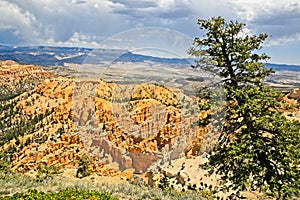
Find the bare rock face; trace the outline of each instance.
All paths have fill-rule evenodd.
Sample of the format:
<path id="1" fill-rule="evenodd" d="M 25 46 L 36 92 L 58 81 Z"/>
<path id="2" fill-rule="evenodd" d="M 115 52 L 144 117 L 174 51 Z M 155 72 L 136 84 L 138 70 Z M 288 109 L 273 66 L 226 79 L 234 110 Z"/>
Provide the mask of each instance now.
<path id="1" fill-rule="evenodd" d="M 122 171 L 128 169 L 134 169 L 135 174 L 136 173 L 142 173 L 146 171 L 153 163 L 154 162 L 158 160 L 159 156 L 155 153 L 137 153 L 127 152 L 117 147 L 107 139 L 103 137 L 92 135 L 89 136 L 84 136 L 87 137 L 91 137 L 88 140 L 92 141 L 89 145 L 88 149 L 93 153 L 91 154 L 100 160 L 102 160 L 104 164 L 105 163 L 109 162 L 109 158 L 111 158 L 113 162 L 118 163 L 118 169 Z"/>
<path id="2" fill-rule="evenodd" d="M 41 67 L 33 65 L 22 65 L 17 63 L 13 61 L 7 60 L 9 61 L 1 61 L 0 64 L 0 97 L 3 98 L 8 98 L 12 96 L 18 95 L 24 92 L 29 91 L 35 88 L 39 83 L 41 81 L 45 79 L 53 77 L 54 75 L 48 72 L 44 71 Z"/>
<path id="3" fill-rule="evenodd" d="M 0 61 L 0 67 L 5 66 L 19 65 L 18 64 L 18 63 L 12 60 L 3 60 L 5 61 Z"/>
<path id="4" fill-rule="evenodd" d="M 184 185 L 188 182 L 189 178 L 189 174 L 185 171 L 183 170 L 178 172 L 178 177 L 177 175 L 178 180 L 181 185 Z"/>
<path id="5" fill-rule="evenodd" d="M 200 153 L 198 147 L 203 141 L 203 137 L 205 134 L 205 130 L 191 125 L 196 123 L 199 118 L 198 114 L 182 116 L 182 111 L 179 107 L 179 101 L 174 92 L 167 88 L 161 86 L 149 84 L 122 86 L 100 82 L 96 89 L 95 105 L 100 127 L 105 138 L 111 144 L 107 145 L 103 140 L 97 143 L 104 148 L 105 154 L 110 154 L 113 160 L 120 164 L 120 169 L 125 169 L 124 165 L 134 168 L 136 173 L 144 172 L 154 163 L 161 159 L 163 155 L 167 153 L 172 159 L 183 153 L 187 143 L 190 143 L 189 150 L 194 155 Z M 122 155 L 130 158 L 126 162 L 121 159 Z M 115 92 L 120 90 L 120 94 Z"/>
<path id="6" fill-rule="evenodd" d="M 10 87 L 13 88 L 7 96 L 18 95 L 14 100 L 16 102 L 12 111 L 14 114 L 12 123 L 19 125 L 23 132 L 0 147 L 0 151 L 8 151 L 12 152 L 12 169 L 16 171 L 24 173 L 31 170 L 37 170 L 39 165 L 50 166 L 55 166 L 61 169 L 76 169 L 78 166 L 78 162 L 83 156 L 87 156 L 91 159 L 90 170 L 101 175 L 108 175 L 113 176 L 119 173 L 116 170 L 108 168 L 100 161 L 92 157 L 83 144 L 81 138 L 77 132 L 76 125 L 73 120 L 72 109 L 73 99 L 74 83 L 73 79 L 55 77 L 53 74 L 46 72 L 37 66 L 27 65 L 20 65 L 17 63 L 8 61 L 0 63 L 0 73 L 1 77 L 0 84 L 1 91 L 6 95 L 6 91 L 2 87 L 6 88 Z"/>
<path id="7" fill-rule="evenodd" d="M 135 168 L 135 173 L 142 173 L 146 172 L 149 167 L 155 162 L 157 161 L 159 157 L 158 155 L 154 153 L 150 153 L 140 154 L 129 153 L 129 157 L 132 159 L 133 163 L 132 162 L 134 170 Z"/>
<path id="8" fill-rule="evenodd" d="M 66 134 L 61 137 L 59 141 L 53 142 L 48 141 L 42 144 L 33 143 L 29 145 L 22 149 L 19 153 L 14 155 L 13 162 L 13 167 L 12 169 L 23 173 L 30 170 L 36 170 L 39 165 L 44 165 L 48 166 L 55 165 L 60 168 L 64 168 L 66 167 L 71 168 L 75 168 L 78 162 L 83 155 L 87 153 L 84 149 L 82 143 L 79 142 L 78 136 L 74 135 Z"/>
<path id="9" fill-rule="evenodd" d="M 288 97 L 292 99 L 299 100 L 300 98 L 300 88 L 296 89 L 293 89 L 288 95 Z"/>
<path id="10" fill-rule="evenodd" d="M 85 148 L 77 135 L 66 134 L 61 137 L 59 141 L 53 142 L 46 142 L 40 145 L 35 143 L 31 144 L 23 149 L 19 153 L 14 155 L 13 162 L 13 170 L 23 173 L 27 171 L 33 170 L 37 170 L 39 165 L 46 166 L 55 166 L 60 169 L 77 169 L 79 160 L 84 156 L 88 156 L 89 154 Z M 100 175 L 111 176 L 118 175 L 118 171 L 111 169 L 107 168 L 102 162 L 94 159 L 90 156 L 91 163 L 89 167 L 91 171 Z"/>
<path id="11" fill-rule="evenodd" d="M 156 172 L 148 173 L 148 181 L 153 185 L 168 184 L 167 187 L 170 187 L 178 191 L 184 191 L 188 189 L 188 188 L 197 190 L 203 188 L 203 184 L 211 185 L 215 187 L 220 179 L 220 177 L 216 175 L 208 176 L 208 171 L 204 170 L 200 166 L 208 161 L 207 158 L 201 157 L 185 158 L 183 157 L 172 161 L 170 165 L 163 167 L 162 171 Z M 162 178 L 166 178 L 168 180 L 167 183 L 162 183 Z"/>
<path id="12" fill-rule="evenodd" d="M 198 147 L 202 144 L 207 129 L 195 125 L 199 119 L 197 112 L 189 113 L 190 105 L 192 101 L 198 102 L 197 98 L 184 97 L 191 102 L 180 105 L 180 100 L 176 93 L 170 89 L 162 86 L 149 84 L 134 85 L 118 85 L 114 83 L 107 83 L 103 81 L 95 82 L 87 82 L 77 83 L 73 97 L 73 102 L 77 105 L 84 105 L 74 107 L 73 117 L 80 127 L 81 131 L 86 138 L 84 143 L 86 148 L 95 156 L 108 162 L 114 162 L 118 164 L 120 170 L 130 169 L 133 168 L 136 173 L 141 173 L 146 171 L 152 165 L 162 159 L 162 162 L 177 158 L 185 152 L 189 155 L 198 155 L 203 149 Z M 96 114 L 97 120 L 91 118 L 92 114 Z M 90 133 L 89 129 L 98 130 Z M 94 101 L 94 105 L 90 102 Z"/>
<path id="13" fill-rule="evenodd" d="M 104 165 L 112 162 L 117 163 L 119 170 L 133 169 L 137 173 L 144 173 L 155 163 L 161 160 L 174 159 L 182 154 L 191 155 L 197 155 L 202 149 L 200 147 L 207 130 L 194 125 L 200 119 L 197 112 L 189 113 L 190 102 L 199 100 L 186 97 L 187 103 L 181 104 L 180 99 L 172 89 L 162 86 L 150 84 L 132 85 L 119 85 L 102 81 L 78 81 L 70 78 L 56 77 L 37 66 L 27 65 L 21 66 L 16 63 L 8 61 L 0 63 L 0 74 L 8 80 L 0 80 L 0 87 L 8 83 L 15 85 L 31 80 L 35 80 L 31 90 L 24 91 L 17 88 L 15 92 L 21 92 L 16 99 L 15 109 L 20 111 L 15 117 L 15 122 L 30 121 L 30 130 L 3 145 L 0 150 L 6 151 L 13 146 L 17 151 L 13 157 L 13 169 L 22 172 L 36 169 L 39 164 L 50 166 L 57 165 L 63 168 L 74 168 L 79 159 L 84 155 L 97 158 L 100 162 L 95 162 L 94 168 L 104 174 L 114 174 L 115 172 Z"/>

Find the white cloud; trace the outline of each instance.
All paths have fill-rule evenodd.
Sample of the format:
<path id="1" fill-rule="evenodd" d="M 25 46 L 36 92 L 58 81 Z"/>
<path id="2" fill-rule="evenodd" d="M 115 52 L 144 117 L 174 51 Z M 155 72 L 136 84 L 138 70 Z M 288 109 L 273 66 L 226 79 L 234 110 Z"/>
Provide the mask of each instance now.
<path id="1" fill-rule="evenodd" d="M 0 1 L 0 11 L 1 15 L 0 24 L 0 30 L 12 30 L 15 35 L 21 39 L 19 40 L 27 40 L 29 39 L 37 36 L 37 32 L 35 30 L 36 23 L 36 19 L 34 15 L 18 6 L 18 5 L 4 1 Z"/>
<path id="2" fill-rule="evenodd" d="M 232 9 L 232 7 L 230 3 L 232 1 L 228 0 L 209 1 L 205 0 L 192 0 L 190 5 L 192 12 L 192 14 L 196 16 L 198 18 L 210 18 L 214 16 L 221 16 L 225 18 L 231 19 L 235 18 L 235 13 Z"/>
<path id="3" fill-rule="evenodd" d="M 43 41 L 52 40 L 58 42 L 64 42 L 70 39 L 75 32 L 80 32 L 86 35 L 99 35 L 108 37 L 116 32 L 127 29 L 126 23 L 121 23 L 120 17 L 113 15 L 108 1 L 99 1 L 95 0 L 85 1 L 71 0 L 67 1 L 53 0 L 49 1 L 31 0 L 26 1 L 10 0 L 9 2 L 1 0 L 0 9 L 4 11 L 8 14 L 0 18 L 0 25 L 5 24 L 0 27 L 0 31 L 5 32 L 4 25 L 10 26 L 17 32 L 21 33 L 21 38 L 23 43 L 40 43 Z M 33 33 L 36 35 L 24 34 L 27 33 Z M 120 24 L 117 25 L 118 21 Z"/>
<path id="4" fill-rule="evenodd" d="M 67 0 L 63 1 L 59 0 L 28 0 L 24 1 L 16 0 L 0 0 L 0 43 L 17 44 L 39 44 L 93 46 L 100 44 L 102 40 L 109 37 L 126 30 L 130 30 L 135 28 L 154 27 L 159 27 L 173 29 L 186 34 L 192 37 L 201 36 L 197 23 L 197 18 L 202 18 L 206 19 L 215 16 L 221 16 L 228 20 L 238 20 L 247 24 L 247 30 L 251 33 L 256 34 L 265 32 L 272 36 L 268 41 L 267 45 L 271 46 L 275 46 L 299 42 L 300 25 L 300 4 L 299 0 L 258 0 L 254 1 L 244 0 L 220 0 L 216 1 L 198 0 Z"/>
<path id="5" fill-rule="evenodd" d="M 106 39 L 106 37 L 104 37 L 93 35 L 86 35 L 82 33 L 76 32 L 73 33 L 73 34 L 68 40 L 64 41 L 56 41 L 52 38 L 50 38 L 44 41 L 41 41 L 41 45 L 60 46 L 66 46 L 75 47 L 73 46 L 88 47 L 99 48 L 102 41 Z"/>
<path id="6" fill-rule="evenodd" d="M 278 37 L 273 39 L 272 37 L 268 40 L 265 46 L 268 47 L 276 46 L 281 45 L 285 45 L 291 43 L 299 42 L 300 40 L 300 33 L 295 33 L 295 34 L 287 36 Z"/>
<path id="7" fill-rule="evenodd" d="M 299 42 L 300 40 L 299 36 L 300 30 L 300 26 L 297 24 L 300 24 L 300 2 L 291 0 L 284 0 L 275 2 L 271 0 L 259 0 L 255 1 L 236 0 L 232 4 L 240 19 L 244 20 L 253 33 L 257 34 L 264 32 L 271 36 L 269 40 L 268 45 L 280 45 L 285 43 L 294 42 Z"/>

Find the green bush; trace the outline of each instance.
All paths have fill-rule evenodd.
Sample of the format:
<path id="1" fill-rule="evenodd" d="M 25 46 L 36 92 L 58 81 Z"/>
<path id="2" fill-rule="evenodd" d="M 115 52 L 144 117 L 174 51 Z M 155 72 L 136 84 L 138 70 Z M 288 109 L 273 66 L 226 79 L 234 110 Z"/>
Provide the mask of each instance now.
<path id="1" fill-rule="evenodd" d="M 9 160 L 9 158 L 4 152 L 0 152 L 0 171 L 5 171 L 9 169 L 10 169 L 11 164 Z"/>
<path id="2" fill-rule="evenodd" d="M 36 179 L 38 182 L 42 182 L 53 178 L 54 175 L 59 173 L 59 169 L 58 167 L 54 165 L 50 166 L 42 165 L 38 165 L 38 172 L 36 178 Z"/>
<path id="3" fill-rule="evenodd" d="M 90 172 L 89 167 L 92 163 L 91 159 L 86 155 L 83 155 L 79 161 L 78 164 L 78 168 L 76 173 L 76 177 L 78 178 L 82 178 L 90 175 L 91 174 L 91 170 Z"/>
<path id="4" fill-rule="evenodd" d="M 102 192 L 94 191 L 82 190 L 75 188 L 71 188 L 63 190 L 62 190 L 56 193 L 48 193 L 40 192 L 36 190 L 29 190 L 28 192 L 24 193 L 17 193 L 12 196 L 2 197 L 0 197 L 0 200 L 4 199 L 9 200 L 21 199 L 24 200 L 51 200 L 55 199 L 66 200 L 86 199 L 95 200 L 114 200 L 118 198 L 116 198 L 111 196 L 110 194 Z"/>

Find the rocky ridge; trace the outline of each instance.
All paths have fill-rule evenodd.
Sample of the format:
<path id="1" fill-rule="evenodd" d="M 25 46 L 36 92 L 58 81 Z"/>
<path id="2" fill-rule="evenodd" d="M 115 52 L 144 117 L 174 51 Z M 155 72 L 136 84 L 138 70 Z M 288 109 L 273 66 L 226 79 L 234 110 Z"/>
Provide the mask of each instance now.
<path id="1" fill-rule="evenodd" d="M 53 77 L 53 74 L 50 73 L 45 71 L 40 67 L 35 65 L 20 65 L 17 63 L 13 61 L 7 60 L 9 61 L 0 61 L 0 76 L 2 77 L 0 81 L 0 99 L 8 99 L 12 97 L 20 94 L 26 91 L 28 91 L 34 89 L 40 81 L 49 78 Z"/>
<path id="2" fill-rule="evenodd" d="M 44 71 L 39 67 L 35 66 L 21 65 L 11 62 L 5 62 L 9 65 L 2 64 L 2 79 L 8 79 L 11 81 L 4 83 L 13 89 L 20 81 L 35 80 L 34 84 L 38 85 L 34 89 L 28 88 L 24 88 L 25 92 L 7 101 L 1 101 L 2 118 L 1 122 L 9 122 L 9 124 L 1 123 L 1 136 L 4 142 L 0 148 L 1 151 L 8 152 L 11 156 L 13 170 L 24 173 L 28 171 L 36 171 L 39 166 L 55 166 L 61 169 L 72 168 L 76 168 L 80 159 L 84 156 L 88 156 L 92 161 L 89 167 L 91 171 L 96 172 L 102 175 L 115 175 L 119 173 L 115 170 L 107 169 L 102 162 L 92 157 L 82 143 L 76 129 L 71 116 L 72 100 L 72 96 L 74 84 L 73 80 L 60 77 L 55 77 L 54 75 Z"/>
<path id="3" fill-rule="evenodd" d="M 1 147 L 1 151 L 11 152 L 13 169 L 22 173 L 32 170 L 36 170 L 39 165 L 56 165 L 60 168 L 75 168 L 82 155 L 88 155 L 94 160 L 94 164 L 91 168 L 104 174 L 116 174 L 119 170 L 134 169 L 136 173 L 146 172 L 149 167 L 157 162 L 165 162 L 169 159 L 173 159 L 184 155 L 184 152 L 191 154 L 197 154 L 205 133 L 205 129 L 190 125 L 196 123 L 199 117 L 195 112 L 189 113 L 190 109 L 198 100 L 185 96 L 185 102 L 179 102 L 183 99 L 171 89 L 163 86 L 147 84 L 137 85 L 119 85 L 102 81 L 77 80 L 70 78 L 58 77 L 36 66 L 28 65 L 20 65 L 14 62 L 8 61 L 1 63 L 1 76 L 10 82 L 2 82 L 6 87 L 17 88 L 20 81 L 34 80 L 32 86 L 27 88 L 20 94 L 16 90 L 12 90 L 16 96 L 11 100 L 1 102 L 1 106 L 6 114 L 2 116 L 4 120 L 12 120 L 12 124 L 1 130 L 1 137 L 5 138 Z M 112 163 L 118 164 L 114 171 L 104 165 Z"/>
<path id="4" fill-rule="evenodd" d="M 108 159 L 107 155 L 111 156 L 112 161 L 118 163 L 120 170 L 131 168 L 135 169 L 136 173 L 146 172 L 151 165 L 158 161 L 166 162 L 165 156 L 174 158 L 184 154 L 187 144 L 190 144 L 196 148 L 201 145 L 205 133 L 205 129 L 201 129 L 197 126 L 192 126 L 199 118 L 198 114 L 182 114 L 191 107 L 188 105 L 184 105 L 188 108 L 185 110 L 179 108 L 179 100 L 170 88 L 166 88 L 158 85 L 145 84 L 139 85 L 117 85 L 113 83 L 108 83 L 101 81 L 98 83 L 87 82 L 78 84 L 76 89 L 79 97 L 89 88 L 95 88 L 95 94 L 85 94 L 83 106 L 76 103 L 74 118 L 82 128 L 90 127 L 88 131 L 84 131 L 84 134 L 86 147 L 102 160 Z M 93 111 L 94 105 L 90 97 L 94 98 L 96 108 Z M 99 135 L 92 130 L 95 124 Z M 93 119 L 92 114 L 94 114 L 98 117 Z M 74 102 L 78 102 L 76 96 Z M 195 135 L 197 139 L 193 141 Z M 189 147 L 190 151 L 194 147 Z M 191 151 L 190 154 L 197 152 Z"/>

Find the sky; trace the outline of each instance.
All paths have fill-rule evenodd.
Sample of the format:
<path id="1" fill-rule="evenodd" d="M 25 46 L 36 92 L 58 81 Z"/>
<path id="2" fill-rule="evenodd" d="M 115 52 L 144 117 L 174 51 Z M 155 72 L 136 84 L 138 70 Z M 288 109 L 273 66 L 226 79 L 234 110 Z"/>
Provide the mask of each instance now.
<path id="1" fill-rule="evenodd" d="M 276 63 L 300 65 L 300 0 L 209 0 L 90 0 L 0 0 L 0 44 L 21 46 L 28 45 L 74 46 L 100 48 L 126 48 L 145 53 L 153 52 L 154 48 L 156 52 L 167 52 L 169 56 L 176 55 L 182 56 L 188 47 L 192 45 L 192 39 L 203 35 L 197 24 L 197 19 L 208 19 L 215 16 L 223 16 L 227 21 L 236 20 L 246 24 L 245 31 L 250 34 L 268 33 L 269 37 L 262 50 L 272 58 L 269 62 Z"/>

